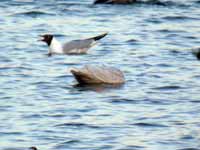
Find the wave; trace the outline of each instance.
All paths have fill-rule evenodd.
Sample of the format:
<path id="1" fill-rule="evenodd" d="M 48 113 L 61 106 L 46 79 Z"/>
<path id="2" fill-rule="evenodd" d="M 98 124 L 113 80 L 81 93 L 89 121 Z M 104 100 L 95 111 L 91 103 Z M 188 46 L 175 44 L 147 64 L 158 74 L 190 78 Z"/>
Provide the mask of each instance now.
<path id="1" fill-rule="evenodd" d="M 195 3 L 200 4 L 200 0 L 196 0 L 198 1 L 195 1 Z"/>
<path id="2" fill-rule="evenodd" d="M 196 148 L 185 148 L 181 149 L 178 150 L 200 150 L 200 149 Z"/>
<path id="3" fill-rule="evenodd" d="M 113 99 L 109 102 L 114 103 L 121 103 L 119 104 L 124 103 L 131 103 L 135 104 L 139 102 L 138 100 L 128 99 L 124 99 L 126 98 L 122 99 Z"/>
<path id="4" fill-rule="evenodd" d="M 41 11 L 36 11 L 32 10 L 34 11 L 29 11 L 25 12 L 15 13 L 14 16 L 22 16 L 35 17 L 48 15 L 48 16 L 52 15 L 56 15 L 52 13 L 49 13 Z"/>
<path id="5" fill-rule="evenodd" d="M 79 128 L 83 127 L 84 129 L 84 127 L 89 128 L 102 128 L 99 126 L 93 125 L 82 123 L 75 123 L 71 122 L 73 123 L 65 123 L 56 125 L 56 127 L 72 127 Z"/>
<path id="6" fill-rule="evenodd" d="M 162 18 L 162 19 L 170 21 L 179 21 L 192 20 L 198 20 L 198 18 L 191 17 L 185 16 L 166 16 Z"/>
<path id="7" fill-rule="evenodd" d="M 133 3 L 133 5 L 136 4 L 146 4 L 151 5 L 164 6 L 168 6 L 166 7 L 171 6 L 177 6 L 188 7 L 188 3 L 186 4 L 187 3 L 183 3 L 172 1 L 168 0 L 170 1 L 155 0 L 137 0 L 137 1 Z M 108 4 L 113 4 L 111 3 L 106 3 Z M 105 3 L 104 1 L 101 3 Z"/>
<path id="8" fill-rule="evenodd" d="M 166 1 L 154 0 L 151 0 L 147 1 L 138 1 L 138 3 L 149 4 L 153 5 L 166 6 L 174 6 L 178 4 L 178 3 L 171 1 Z"/>
<path id="9" fill-rule="evenodd" d="M 157 87 L 152 89 L 159 90 L 177 90 L 182 88 L 184 87 L 178 86 L 160 86 L 162 87 Z"/>
<path id="10" fill-rule="evenodd" d="M 169 127 L 166 125 L 159 124 L 149 123 L 145 123 L 142 122 L 133 124 L 132 125 L 143 127 Z"/>
<path id="11" fill-rule="evenodd" d="M 53 149 L 70 149 L 69 145 L 72 146 L 70 145 L 81 143 L 81 141 L 79 140 L 73 139 L 75 140 L 71 139 L 73 140 L 66 141 L 61 143 L 58 143 L 56 146 L 55 145 Z"/>

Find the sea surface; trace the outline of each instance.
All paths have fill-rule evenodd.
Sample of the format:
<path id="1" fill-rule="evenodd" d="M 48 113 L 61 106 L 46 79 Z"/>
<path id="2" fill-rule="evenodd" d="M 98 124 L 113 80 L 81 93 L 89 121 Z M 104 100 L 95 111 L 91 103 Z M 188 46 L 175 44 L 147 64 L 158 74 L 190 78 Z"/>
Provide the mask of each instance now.
<path id="1" fill-rule="evenodd" d="M 142 1 L 132 5 L 92 5 L 93 0 L 1 0 L 0 5 L 0 133 L 0 150 L 22 150 L 35 145 L 39 150 L 163 150 L 198 150 L 200 146 L 200 63 L 191 52 L 191 48 L 200 47 L 200 0 Z M 120 86 L 78 86 L 69 70 L 74 67 L 81 67 L 87 64 L 103 64 L 119 68 L 125 73 L 126 83 Z M 47 56 L 48 46 L 38 41 L 40 35 L 46 33 L 52 33 L 62 42 L 96 36 L 105 32 L 110 33 L 85 55 L 76 55 L 66 56 L 62 55 Z"/>

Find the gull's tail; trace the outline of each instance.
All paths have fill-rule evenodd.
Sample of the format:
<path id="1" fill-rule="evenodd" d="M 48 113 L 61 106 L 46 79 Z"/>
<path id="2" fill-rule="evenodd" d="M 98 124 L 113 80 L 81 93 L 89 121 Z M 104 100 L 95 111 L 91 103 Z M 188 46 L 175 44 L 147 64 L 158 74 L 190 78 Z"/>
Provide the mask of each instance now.
<path id="1" fill-rule="evenodd" d="M 108 33 L 103 33 L 105 34 L 102 34 L 98 36 L 90 38 L 88 39 L 94 39 L 92 40 L 97 41 L 105 37 Z"/>

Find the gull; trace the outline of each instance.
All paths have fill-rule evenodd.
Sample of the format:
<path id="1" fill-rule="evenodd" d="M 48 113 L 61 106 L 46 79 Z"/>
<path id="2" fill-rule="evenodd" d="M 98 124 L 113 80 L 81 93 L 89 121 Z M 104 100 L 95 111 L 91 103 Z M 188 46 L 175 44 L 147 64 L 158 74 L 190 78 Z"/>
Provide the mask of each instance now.
<path id="1" fill-rule="evenodd" d="M 198 60 L 200 60 L 200 48 L 198 47 L 199 48 L 194 48 L 192 49 L 192 53 L 195 55 Z"/>
<path id="2" fill-rule="evenodd" d="M 120 70 L 113 67 L 109 67 L 104 65 L 101 66 L 97 65 L 86 65 L 82 68 L 75 68 L 71 69 L 71 72 L 75 78 L 78 82 L 80 84 L 121 84 L 125 83 L 125 78 L 123 74 Z"/>
<path id="3" fill-rule="evenodd" d="M 56 39 L 54 35 L 50 34 L 45 34 L 40 36 L 43 37 L 39 40 L 45 42 L 49 47 L 48 57 L 49 56 L 51 56 L 53 54 L 83 54 L 87 53 L 88 49 L 89 49 L 97 43 L 97 41 L 101 39 L 107 35 L 109 33 L 106 33 L 93 37 L 85 39 L 73 40 L 63 44 L 63 45 Z"/>
<path id="4" fill-rule="evenodd" d="M 30 147 L 29 150 L 37 150 L 37 148 L 35 147 Z"/>
<path id="5" fill-rule="evenodd" d="M 136 2 L 138 0 L 97 0 L 93 3 L 96 4 L 102 4 L 100 3 L 109 4 L 128 4 Z"/>

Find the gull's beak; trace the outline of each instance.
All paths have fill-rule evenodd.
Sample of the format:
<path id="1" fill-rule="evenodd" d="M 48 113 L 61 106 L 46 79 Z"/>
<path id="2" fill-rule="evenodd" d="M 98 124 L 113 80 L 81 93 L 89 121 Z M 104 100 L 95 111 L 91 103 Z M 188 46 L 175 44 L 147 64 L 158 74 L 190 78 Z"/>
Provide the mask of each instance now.
<path id="1" fill-rule="evenodd" d="M 44 41 L 45 39 L 44 40 L 44 35 L 39 35 L 40 39 L 37 40 L 40 41 Z"/>

